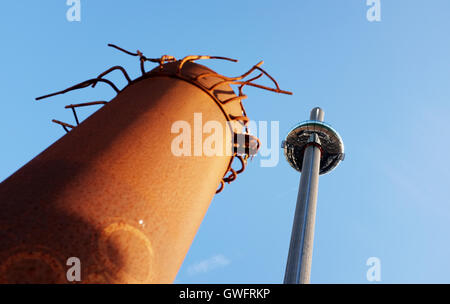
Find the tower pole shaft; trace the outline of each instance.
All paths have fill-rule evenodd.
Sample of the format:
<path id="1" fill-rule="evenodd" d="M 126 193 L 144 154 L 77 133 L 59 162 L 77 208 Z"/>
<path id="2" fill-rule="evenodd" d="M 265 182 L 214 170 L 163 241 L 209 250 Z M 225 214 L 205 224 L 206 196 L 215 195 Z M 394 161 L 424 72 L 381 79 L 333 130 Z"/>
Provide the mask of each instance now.
<path id="1" fill-rule="evenodd" d="M 289 251 L 284 282 L 286 284 L 308 284 L 310 281 L 310 273 L 312 260 L 315 220 L 317 200 L 321 152 L 319 147 L 320 143 L 317 134 L 313 133 L 310 137 L 304 155 L 296 207 L 292 231 Z M 324 113 L 320 108 L 314 108 L 311 113 L 310 118 L 312 120 L 323 121 Z"/>

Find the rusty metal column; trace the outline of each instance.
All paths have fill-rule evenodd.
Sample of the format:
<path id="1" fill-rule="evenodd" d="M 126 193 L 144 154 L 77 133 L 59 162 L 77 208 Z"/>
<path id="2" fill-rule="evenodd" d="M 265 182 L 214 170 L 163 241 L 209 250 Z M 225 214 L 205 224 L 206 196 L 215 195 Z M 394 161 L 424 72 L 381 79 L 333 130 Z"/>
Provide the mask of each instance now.
<path id="1" fill-rule="evenodd" d="M 321 155 L 320 146 L 320 140 L 317 134 L 312 133 L 309 138 L 304 154 L 302 170 L 292 232 L 289 252 L 284 282 L 286 284 L 302 284 L 309 283 L 313 249 L 314 230 L 319 179 L 320 159 Z M 315 108 L 311 111 L 310 120 L 323 121 L 324 113 L 320 108 Z"/>
<path id="2" fill-rule="evenodd" d="M 226 77 L 192 61 L 203 59 L 220 59 L 236 61 L 225 57 L 201 56 L 187 56 L 180 60 L 167 55 L 151 60 L 139 51 L 135 53 L 110 45 L 130 55 L 139 57 L 142 75 L 132 81 L 123 67 L 116 66 L 91 79 L 64 90 L 36 98 L 38 100 L 101 83 L 110 85 L 118 94 L 111 100 L 65 106 L 73 110 L 77 126 L 55 121 L 69 132 L 0 184 L 0 283 L 67 283 L 68 260 L 74 256 L 81 261 L 81 283 L 172 283 L 214 195 L 244 171 L 248 157 L 253 156 L 259 148 L 259 140 L 247 132 L 248 119 L 241 100 L 247 98 L 242 89 L 248 85 L 280 93 L 293 94 L 280 89 L 275 80 L 260 67 L 261 62 L 239 77 Z M 80 123 L 74 107 L 103 104 L 102 108 Z M 110 81 L 102 77 L 115 70 L 120 70 L 129 83 L 120 90 Z M 267 87 L 252 82 L 264 75 L 269 76 L 276 88 Z M 144 65 L 147 61 L 159 63 L 158 67 L 146 73 Z M 201 152 L 208 143 L 217 153 Z M 241 166 L 236 169 L 232 167 L 233 160 L 239 160 Z M 230 85 L 237 85 L 240 91 L 238 96 Z M 261 71 L 257 78 L 250 74 Z"/>
<path id="3" fill-rule="evenodd" d="M 81 260 L 81 283 L 172 283 L 231 160 L 230 153 L 221 156 L 189 155 L 176 156 L 171 150 L 176 137 L 187 133 L 187 141 L 181 144 L 190 146 L 189 153 L 201 135 L 204 123 L 214 120 L 226 128 L 228 113 L 237 116 L 242 112 L 239 100 L 227 104 L 224 113 L 209 94 L 194 84 L 176 77 L 177 62 L 164 65 L 161 73 L 159 68 L 127 87 L 108 103 L 0 184 L 0 283 L 66 283 L 67 259 L 75 256 Z M 182 75 L 196 75 L 215 72 L 196 63 L 185 63 Z M 235 94 L 228 85 L 218 85 L 219 99 L 233 98 Z M 220 80 L 211 76 L 201 80 L 209 85 L 217 84 Z M 184 129 L 173 128 L 178 120 Z M 194 134 L 198 123 L 200 133 Z"/>

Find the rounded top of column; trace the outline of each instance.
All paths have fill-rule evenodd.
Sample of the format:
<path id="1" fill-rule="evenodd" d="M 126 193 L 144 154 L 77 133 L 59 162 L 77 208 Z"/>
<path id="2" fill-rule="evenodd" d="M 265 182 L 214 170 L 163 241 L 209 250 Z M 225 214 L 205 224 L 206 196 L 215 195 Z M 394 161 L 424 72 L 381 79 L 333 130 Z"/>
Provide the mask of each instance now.
<path id="1" fill-rule="evenodd" d="M 302 168 L 305 149 L 310 141 L 311 135 L 315 134 L 318 139 L 313 144 L 320 146 L 321 151 L 320 174 L 325 174 L 333 170 L 344 158 L 344 144 L 342 139 L 338 132 L 330 125 L 323 122 L 324 114 L 323 110 L 317 107 L 311 111 L 310 118 L 316 118 L 302 122 L 293 127 L 288 134 L 282 144 L 282 148 L 284 148 L 284 154 L 289 164 L 296 170 L 300 172 Z"/>
<path id="2" fill-rule="evenodd" d="M 320 107 L 316 107 L 312 109 L 310 115 L 310 120 L 324 121 L 324 112 Z"/>

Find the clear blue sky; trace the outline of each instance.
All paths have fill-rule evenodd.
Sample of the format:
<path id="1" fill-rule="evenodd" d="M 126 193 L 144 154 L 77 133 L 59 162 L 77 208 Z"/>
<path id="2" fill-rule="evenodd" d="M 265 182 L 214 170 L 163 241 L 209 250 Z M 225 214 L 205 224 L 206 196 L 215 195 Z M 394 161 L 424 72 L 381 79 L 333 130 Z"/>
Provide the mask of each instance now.
<path id="1" fill-rule="evenodd" d="M 261 59 L 265 61 L 264 67 L 277 79 L 282 88 L 294 91 L 294 96 L 279 95 L 250 88 L 245 105 L 248 114 L 253 120 L 280 121 L 280 139 L 297 122 L 307 119 L 312 106 L 321 106 L 325 111 L 325 120 L 339 131 L 345 141 L 346 159 L 336 170 L 320 179 L 312 275 L 312 283 L 366 283 L 367 259 L 374 256 L 381 259 L 382 283 L 449 283 L 450 175 L 447 153 L 450 149 L 448 118 L 450 114 L 450 1 L 381 0 L 381 22 L 367 22 L 365 0 L 253 1 L 131 1 L 81 0 L 81 22 L 67 22 L 65 1 L 11 1 L 3 1 L 0 13 L 1 48 L 0 97 L 0 180 L 6 178 L 64 134 L 63 130 L 49 121 L 53 118 L 72 122 L 71 112 L 63 108 L 66 104 L 114 97 L 106 86 L 74 92 L 38 104 L 33 98 L 90 78 L 114 65 L 124 65 L 134 78 L 140 74 L 137 60 L 107 47 L 106 43 L 114 43 L 131 50 L 141 49 L 149 58 L 169 54 L 178 57 L 191 54 L 209 54 L 239 58 L 239 64 L 213 63 L 208 65 L 227 75 L 239 75 Z M 257 156 L 243 174 L 214 199 L 175 282 L 190 283 L 280 283 L 283 279 L 299 178 L 299 174 L 287 165 L 280 150 L 280 163 L 272 168 L 262 168 Z M 118 72 L 110 78 L 124 85 Z M 92 113 L 92 108 L 81 111 L 83 118 Z"/>

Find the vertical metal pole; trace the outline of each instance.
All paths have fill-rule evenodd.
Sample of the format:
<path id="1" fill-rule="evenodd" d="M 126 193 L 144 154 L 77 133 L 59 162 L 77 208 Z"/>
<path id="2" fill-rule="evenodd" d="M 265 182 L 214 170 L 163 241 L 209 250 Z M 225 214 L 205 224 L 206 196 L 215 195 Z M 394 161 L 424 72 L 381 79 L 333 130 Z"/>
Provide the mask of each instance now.
<path id="1" fill-rule="evenodd" d="M 305 149 L 298 195 L 292 231 L 289 251 L 284 282 L 286 284 L 308 284 L 310 281 L 310 273 L 312 260 L 314 232 L 317 199 L 319 175 L 321 151 L 320 150 L 320 141 L 317 134 L 311 134 L 309 140 L 309 144 Z M 310 120 L 323 121 L 324 117 L 323 109 L 315 108 L 311 111 Z"/>

